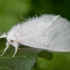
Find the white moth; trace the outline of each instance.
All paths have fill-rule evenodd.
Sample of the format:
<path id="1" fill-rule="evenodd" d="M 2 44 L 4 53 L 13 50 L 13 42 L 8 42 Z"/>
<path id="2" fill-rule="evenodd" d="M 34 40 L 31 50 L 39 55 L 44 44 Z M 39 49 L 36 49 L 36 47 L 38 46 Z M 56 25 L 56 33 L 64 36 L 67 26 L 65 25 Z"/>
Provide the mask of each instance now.
<path id="1" fill-rule="evenodd" d="M 6 34 L 4 32 L 4 34 L 0 36 L 0 38 L 6 38 L 7 40 L 6 45 L 6 49 L 5 47 L 4 51 L 1 56 L 4 54 L 9 47 L 9 45 L 13 45 L 15 48 L 15 52 L 13 56 L 14 57 L 17 52 L 19 45 L 20 44 L 25 45 L 30 47 L 43 49 L 51 51 L 65 52 L 69 52 L 70 50 L 70 22 L 64 18 L 60 17 L 62 16 L 56 15 L 58 16 L 54 15 L 46 15 L 46 14 L 39 17 L 37 17 L 27 20 L 26 22 L 22 22 L 22 24 L 19 24 L 15 26 Z"/>

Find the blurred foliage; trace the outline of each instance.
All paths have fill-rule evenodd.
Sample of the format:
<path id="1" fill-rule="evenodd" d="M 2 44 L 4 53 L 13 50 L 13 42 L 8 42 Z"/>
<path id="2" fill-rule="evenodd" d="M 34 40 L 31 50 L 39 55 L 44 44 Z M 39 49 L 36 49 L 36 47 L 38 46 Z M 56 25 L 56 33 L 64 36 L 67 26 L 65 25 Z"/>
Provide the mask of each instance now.
<path id="1" fill-rule="evenodd" d="M 21 21 L 19 18 L 21 18 L 21 14 L 23 18 L 23 16 L 25 16 L 30 12 L 31 8 L 31 0 L 0 0 L 0 25 L 0 30 L 1 32 L 5 32 L 5 31 L 9 30 L 9 28 L 13 26 L 15 24 Z M 3 27 L 5 28 L 1 28 L 1 27 Z"/>
<path id="2" fill-rule="evenodd" d="M 17 24 L 21 22 L 30 16 L 31 17 L 36 16 L 34 15 L 38 15 L 38 16 L 42 14 L 54 14 L 61 15 L 63 17 L 68 18 L 66 19 L 70 20 L 70 0 L 0 0 L 0 34 L 4 32 L 7 32 L 10 28 L 16 24 Z M 36 63 L 32 69 L 33 70 L 70 70 L 70 53 L 53 53 L 54 57 L 53 55 L 53 60 L 49 61 L 41 58 L 38 58 Z"/>
<path id="3" fill-rule="evenodd" d="M 32 69 L 33 70 L 70 70 L 70 53 L 53 53 L 53 59 L 50 61 L 46 60 L 42 58 L 38 58 L 36 63 Z"/>

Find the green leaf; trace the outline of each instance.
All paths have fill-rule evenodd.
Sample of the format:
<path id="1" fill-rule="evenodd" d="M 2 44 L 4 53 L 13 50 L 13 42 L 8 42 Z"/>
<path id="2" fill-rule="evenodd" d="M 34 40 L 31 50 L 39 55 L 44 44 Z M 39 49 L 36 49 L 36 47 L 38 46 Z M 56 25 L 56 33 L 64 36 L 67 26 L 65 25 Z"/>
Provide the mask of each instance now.
<path id="1" fill-rule="evenodd" d="M 41 53 L 37 54 L 39 55 L 37 56 L 48 60 L 52 60 L 53 56 L 54 55 L 50 52 L 45 50 L 43 50 L 39 52 Z"/>
<path id="2" fill-rule="evenodd" d="M 12 47 L 9 48 L 5 54 L 1 57 L 0 58 L 0 70 L 31 70 L 31 69 L 34 65 L 36 61 L 37 57 L 41 57 L 46 59 L 51 60 L 53 56 L 51 55 L 53 54 L 44 50 L 37 49 L 33 48 L 30 48 L 26 46 L 25 47 L 21 46 L 21 47 L 18 51 L 18 52 L 15 57 L 12 57 L 12 56 L 14 52 L 14 48 Z M 5 44 L 4 44 L 6 40 L 4 39 L 0 39 L 0 46 L 1 44 L 0 49 L 1 51 L 4 47 L 5 49 Z M 0 53 L 1 54 L 3 51 L 0 52 Z"/>

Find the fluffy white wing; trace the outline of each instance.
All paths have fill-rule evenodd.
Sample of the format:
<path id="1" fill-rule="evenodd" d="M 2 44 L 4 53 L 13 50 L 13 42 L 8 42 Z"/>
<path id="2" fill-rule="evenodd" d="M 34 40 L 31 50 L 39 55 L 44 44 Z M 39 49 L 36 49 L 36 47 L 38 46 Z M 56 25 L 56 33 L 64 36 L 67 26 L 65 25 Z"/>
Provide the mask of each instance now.
<path id="1" fill-rule="evenodd" d="M 49 44 L 48 49 L 54 51 L 59 51 L 63 52 L 68 51 L 66 52 L 70 51 L 70 24 L 66 19 L 59 17 L 56 21 L 49 26 L 45 31 L 45 36 L 47 33 L 48 39 L 48 46 Z"/>
<path id="2" fill-rule="evenodd" d="M 29 38 L 25 40 L 24 41 L 22 44 L 32 47 L 43 49 L 48 50 L 55 51 L 66 52 L 70 51 L 70 24 L 66 19 L 59 17 L 55 20 L 55 21 L 50 24 L 43 32 L 42 34 L 36 37 Z"/>

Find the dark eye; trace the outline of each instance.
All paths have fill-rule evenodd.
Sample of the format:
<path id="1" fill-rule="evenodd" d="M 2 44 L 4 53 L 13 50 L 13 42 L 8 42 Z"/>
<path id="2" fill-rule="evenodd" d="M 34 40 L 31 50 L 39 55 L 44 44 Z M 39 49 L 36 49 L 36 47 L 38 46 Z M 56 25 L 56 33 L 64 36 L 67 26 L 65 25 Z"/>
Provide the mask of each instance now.
<path id="1" fill-rule="evenodd" d="M 13 40 L 10 40 L 10 42 L 13 42 Z"/>
<path id="2" fill-rule="evenodd" d="M 18 43 L 19 46 L 22 44 Z"/>

